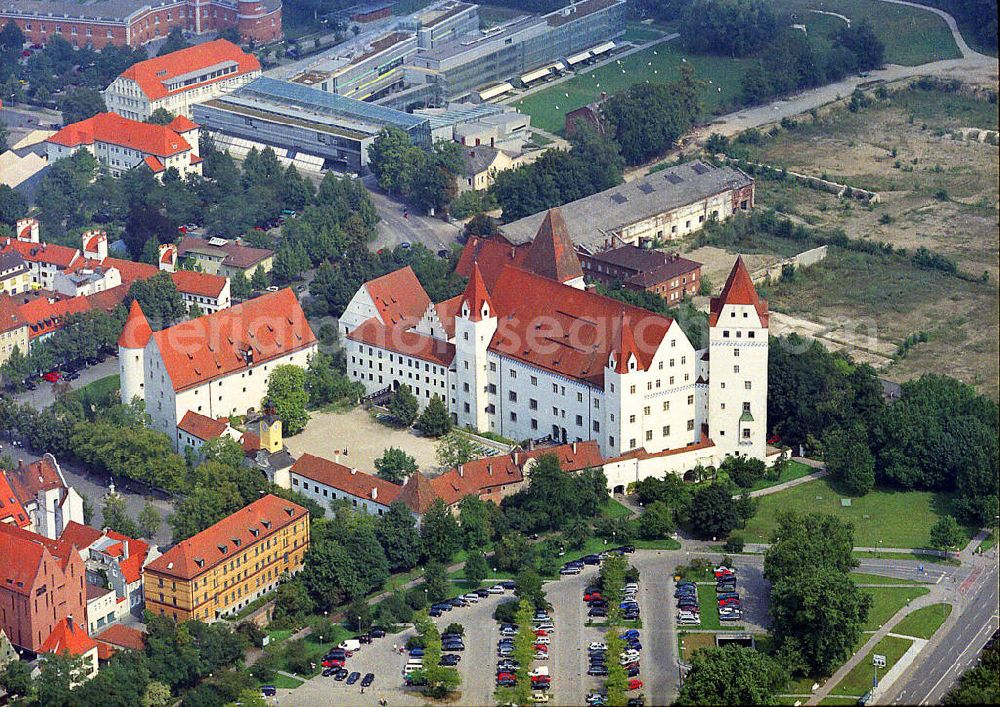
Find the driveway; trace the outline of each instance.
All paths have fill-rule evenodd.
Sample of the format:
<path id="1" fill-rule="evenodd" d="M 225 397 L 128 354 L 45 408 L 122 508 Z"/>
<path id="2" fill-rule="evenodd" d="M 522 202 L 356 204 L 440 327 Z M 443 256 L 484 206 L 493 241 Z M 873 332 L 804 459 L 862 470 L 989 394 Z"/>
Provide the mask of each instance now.
<path id="1" fill-rule="evenodd" d="M 112 375 L 118 375 L 118 362 L 116 357 L 109 357 L 100 363 L 86 368 L 80 371 L 80 377 L 76 380 L 69 383 L 71 390 L 78 389 L 96 380 Z M 27 390 L 13 396 L 14 399 L 21 403 L 27 403 L 38 410 L 42 410 L 53 404 L 55 400 L 53 390 L 54 384 L 39 380 L 36 390 Z"/>
<path id="2" fill-rule="evenodd" d="M 463 230 L 458 226 L 447 223 L 438 218 L 429 217 L 418 213 L 416 209 L 407 206 L 389 196 L 376 187 L 374 177 L 368 176 L 364 181 L 381 219 L 377 226 L 378 234 L 370 248 L 374 250 L 385 248 L 391 249 L 404 242 L 420 243 L 435 252 L 443 248 L 449 248 L 457 242 Z M 408 210 L 404 218 L 404 209 Z"/>

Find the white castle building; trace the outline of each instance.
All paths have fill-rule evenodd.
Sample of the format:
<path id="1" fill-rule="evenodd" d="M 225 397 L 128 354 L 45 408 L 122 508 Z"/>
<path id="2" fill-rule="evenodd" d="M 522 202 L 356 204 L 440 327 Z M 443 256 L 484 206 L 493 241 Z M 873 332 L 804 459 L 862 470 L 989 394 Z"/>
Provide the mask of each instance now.
<path id="1" fill-rule="evenodd" d="M 596 439 L 610 467 L 642 463 L 643 476 L 651 469 L 683 471 L 697 464 L 716 464 L 733 453 L 766 459 L 768 304 L 758 297 L 743 261 L 738 259 L 720 295 L 711 301 L 709 349 L 696 350 L 676 321 L 584 289 L 582 270 L 560 213 L 550 209 L 530 246 L 513 247 L 504 240 L 478 239 L 468 245 L 458 268 L 470 271 L 465 293 L 435 305 L 408 267 L 364 284 L 352 299 L 340 321 L 346 340 L 349 375 L 373 392 L 408 384 L 424 406 L 434 395 L 444 398 L 456 424 L 518 440 L 548 437 L 560 442 Z"/>
<path id="2" fill-rule="evenodd" d="M 120 393 L 123 402 L 130 402 L 136 397 L 143 399 L 154 428 L 177 440 L 177 427 L 187 413 L 192 411 L 214 420 L 244 414 L 251 409 L 258 409 L 266 394 L 269 373 L 279 366 L 288 364 L 306 367 L 310 356 L 317 350 L 317 341 L 293 292 L 287 288 L 153 333 L 138 303 L 134 302 L 118 343 L 119 355 Z"/>

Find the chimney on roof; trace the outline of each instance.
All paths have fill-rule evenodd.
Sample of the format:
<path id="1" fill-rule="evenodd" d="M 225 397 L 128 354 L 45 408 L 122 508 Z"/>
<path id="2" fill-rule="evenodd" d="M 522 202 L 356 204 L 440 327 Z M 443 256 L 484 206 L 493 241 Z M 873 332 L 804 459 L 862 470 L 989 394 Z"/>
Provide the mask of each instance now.
<path id="1" fill-rule="evenodd" d="M 572 442 L 571 446 L 573 454 L 576 454 L 577 450 L 577 442 L 575 441 L 573 442 Z"/>
<path id="2" fill-rule="evenodd" d="M 513 461 L 515 465 L 518 465 L 519 457 L 519 452 L 516 450 L 514 450 L 511 455 Z"/>
<path id="3" fill-rule="evenodd" d="M 123 549 L 122 552 L 122 557 L 127 560 L 129 557 L 129 547 L 130 545 L 128 541 L 123 541 L 122 544 Z"/>
<path id="4" fill-rule="evenodd" d="M 373 487 L 371 491 L 371 497 L 373 500 L 377 500 L 378 494 L 378 489 L 377 487 Z"/>
<path id="5" fill-rule="evenodd" d="M 359 471 L 355 468 L 351 468 L 350 472 L 352 476 L 357 474 L 357 471 Z"/>
<path id="6" fill-rule="evenodd" d="M 460 464 L 457 467 L 457 469 L 459 476 L 464 478 L 464 465 Z"/>

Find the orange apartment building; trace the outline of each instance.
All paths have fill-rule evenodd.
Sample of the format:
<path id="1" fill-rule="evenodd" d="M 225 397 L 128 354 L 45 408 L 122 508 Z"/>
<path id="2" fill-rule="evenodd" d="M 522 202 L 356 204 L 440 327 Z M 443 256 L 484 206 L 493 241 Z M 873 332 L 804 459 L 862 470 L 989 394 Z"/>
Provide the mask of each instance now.
<path id="1" fill-rule="evenodd" d="M 179 543 L 144 568 L 144 591 L 147 609 L 155 614 L 169 616 L 179 622 L 193 619 L 211 623 L 227 613 L 242 609 L 257 598 L 275 589 L 280 579 L 300 571 L 309 545 L 309 513 L 303 507 L 274 495 L 267 495 L 192 537 Z"/>

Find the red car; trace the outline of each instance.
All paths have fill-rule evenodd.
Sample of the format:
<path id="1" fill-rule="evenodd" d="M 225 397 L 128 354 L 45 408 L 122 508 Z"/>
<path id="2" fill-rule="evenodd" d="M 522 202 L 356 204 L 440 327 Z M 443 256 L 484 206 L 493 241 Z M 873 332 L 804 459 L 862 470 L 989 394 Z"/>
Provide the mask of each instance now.
<path id="1" fill-rule="evenodd" d="M 51 371 L 42 375 L 43 380 L 48 381 L 46 382 L 54 383 L 60 380 L 61 376 L 60 371 Z"/>
<path id="2" fill-rule="evenodd" d="M 602 600 L 603 598 L 600 592 L 594 592 L 590 593 L 585 593 L 583 599 L 586 602 L 597 600 Z"/>
<path id="3" fill-rule="evenodd" d="M 635 678 L 629 680 L 628 685 L 628 690 L 637 690 L 643 688 L 643 682 L 639 679 Z"/>
<path id="4" fill-rule="evenodd" d="M 329 658 L 324 660 L 322 664 L 323 667 L 344 667 L 346 661 L 342 658 Z"/>
<path id="5" fill-rule="evenodd" d="M 543 629 L 539 629 L 534 631 L 534 635 L 537 637 L 546 637 L 548 636 L 548 632 Z"/>
<path id="6" fill-rule="evenodd" d="M 537 652 L 547 653 L 548 651 L 548 646 L 546 645 L 540 644 L 536 644 L 533 649 Z"/>
<path id="7" fill-rule="evenodd" d="M 551 683 L 551 677 L 546 675 L 537 675 L 531 677 L 531 681 L 535 684 L 542 683 Z"/>

